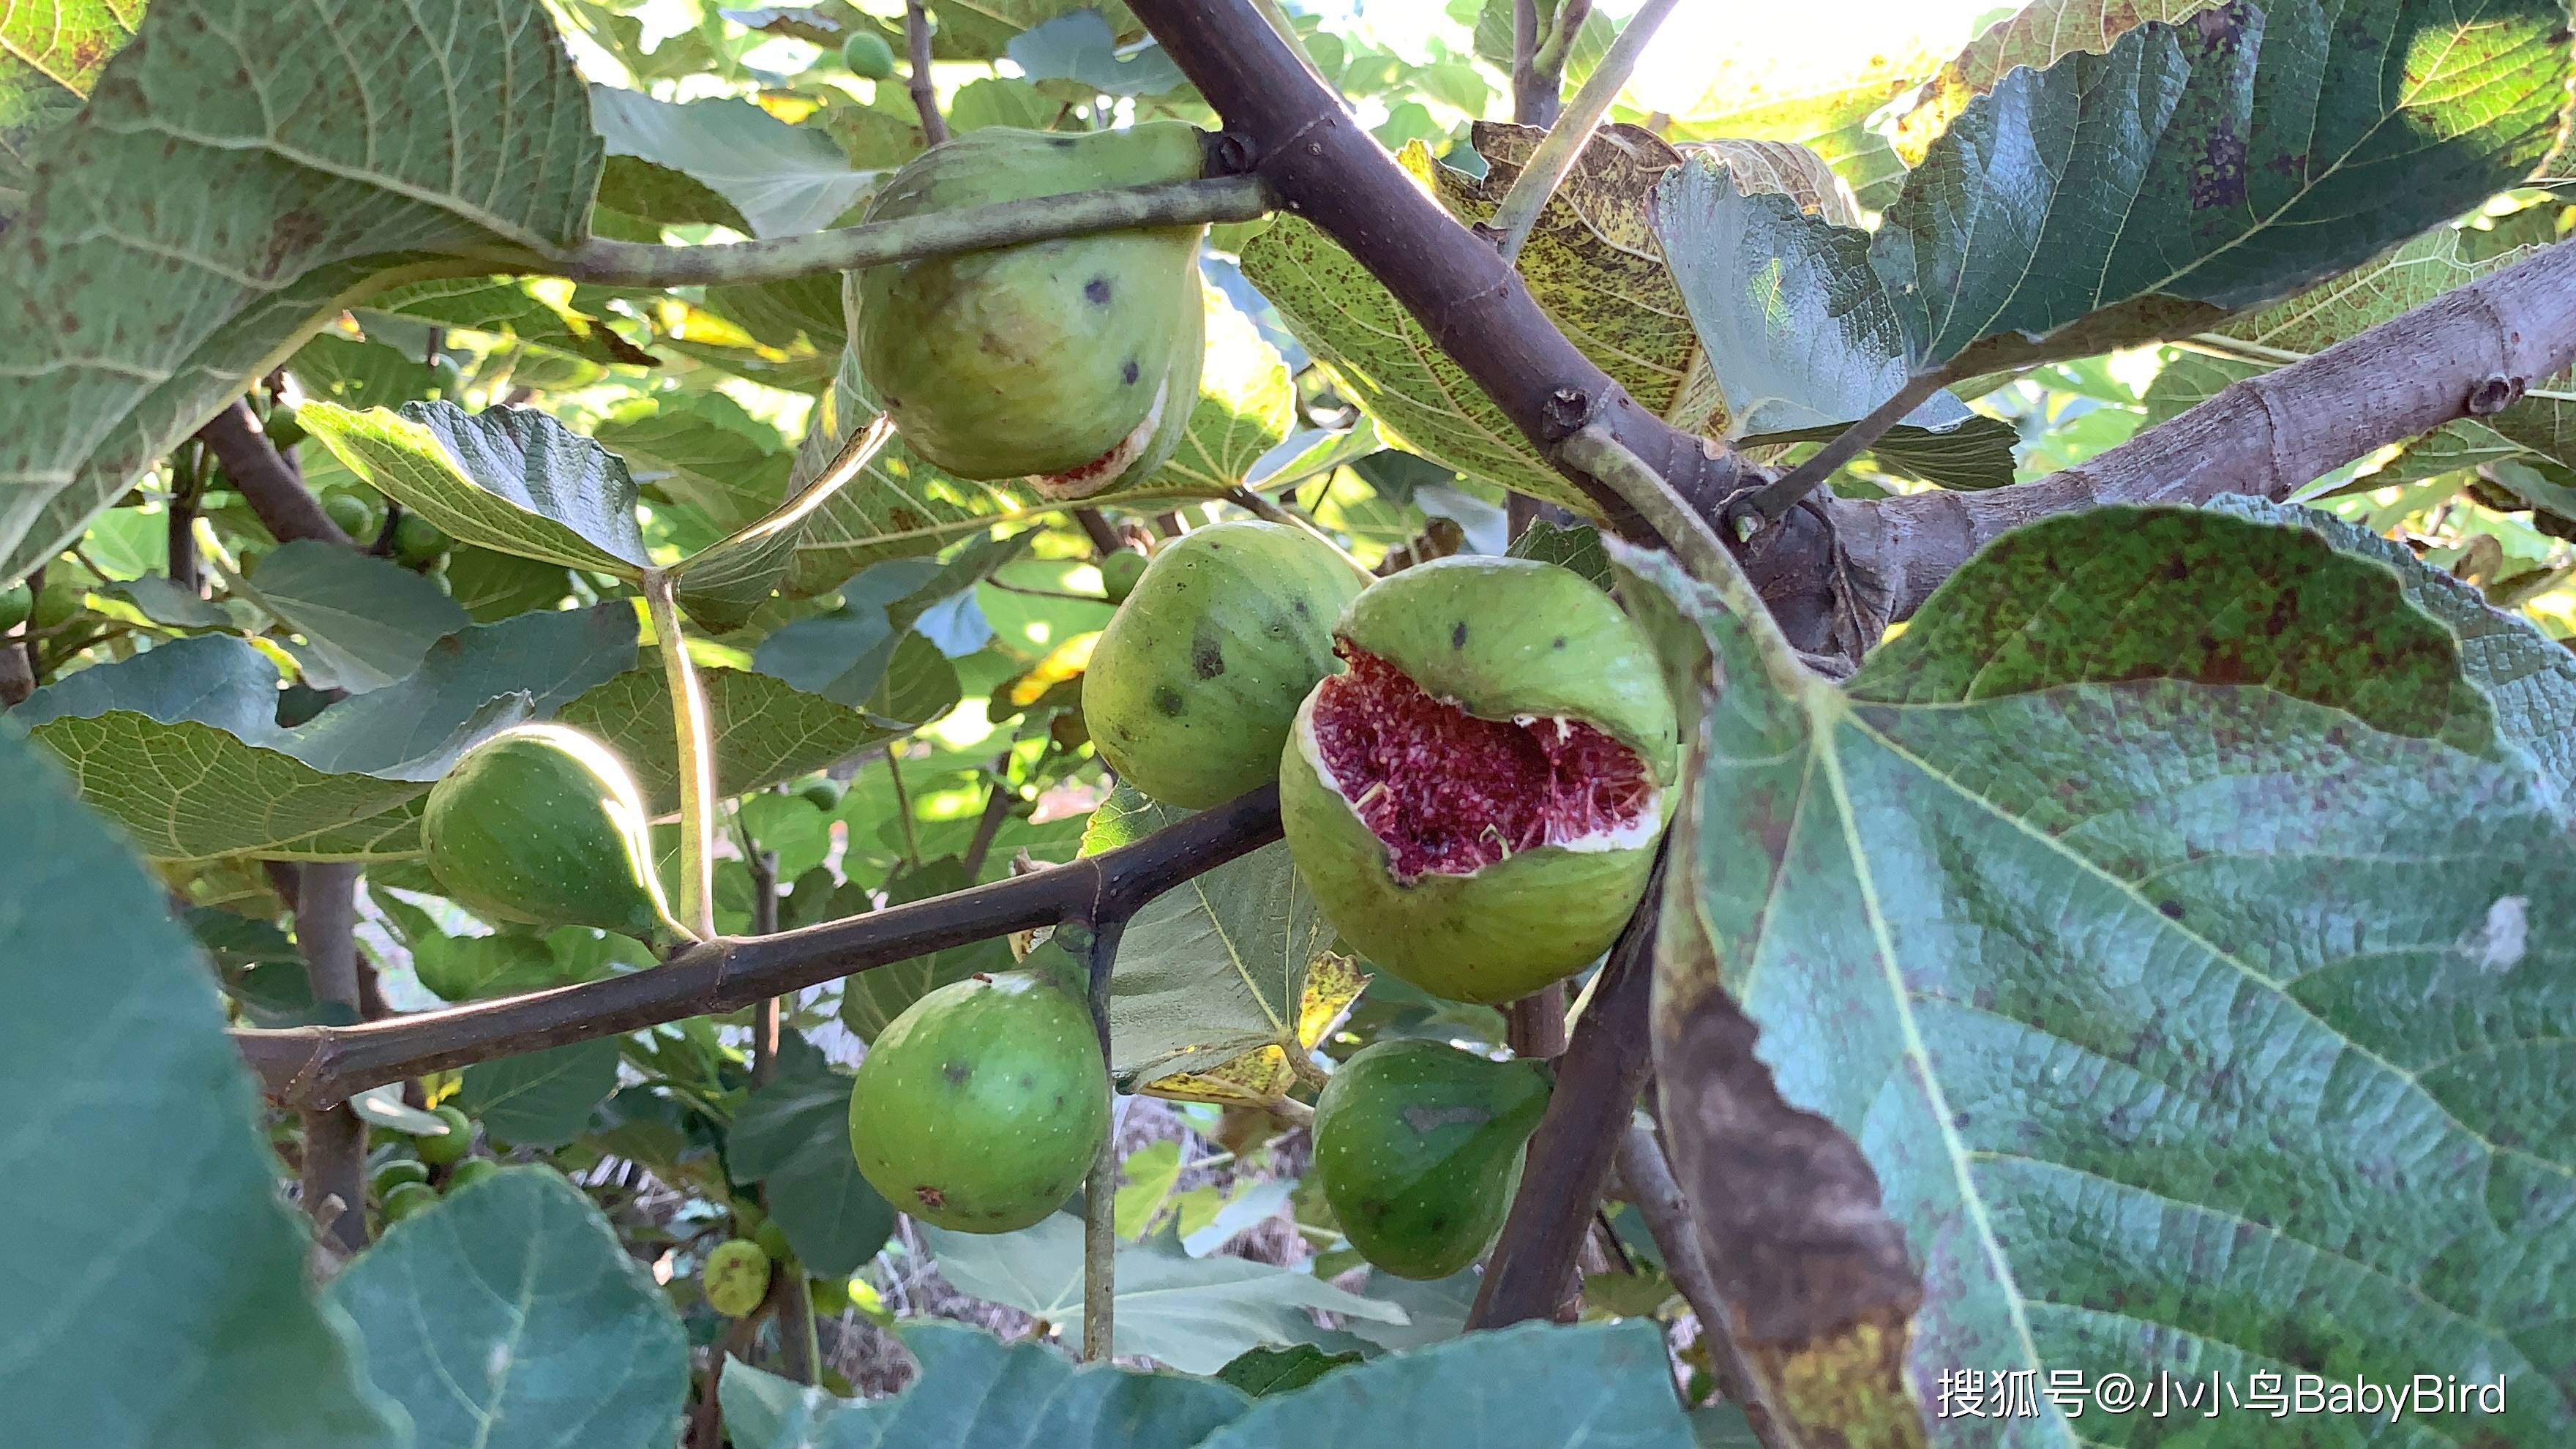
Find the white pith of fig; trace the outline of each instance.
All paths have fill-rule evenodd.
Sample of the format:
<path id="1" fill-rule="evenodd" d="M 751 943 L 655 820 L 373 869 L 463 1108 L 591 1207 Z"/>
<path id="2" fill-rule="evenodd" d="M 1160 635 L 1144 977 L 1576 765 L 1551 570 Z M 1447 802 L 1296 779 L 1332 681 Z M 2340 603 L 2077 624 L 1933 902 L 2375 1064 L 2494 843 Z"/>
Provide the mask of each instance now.
<path id="1" fill-rule="evenodd" d="M 1570 974 L 1609 946 L 1642 896 L 1669 808 L 1677 723 L 1647 641 L 1607 595 L 1572 571 L 1532 561 L 1457 557 L 1402 572 L 1367 589 L 1336 625 L 1337 648 L 1350 670 L 1321 681 L 1301 707 L 1282 758 L 1282 812 L 1289 846 L 1323 911 L 1352 948 L 1424 990 L 1467 1001 L 1507 1002 Z"/>

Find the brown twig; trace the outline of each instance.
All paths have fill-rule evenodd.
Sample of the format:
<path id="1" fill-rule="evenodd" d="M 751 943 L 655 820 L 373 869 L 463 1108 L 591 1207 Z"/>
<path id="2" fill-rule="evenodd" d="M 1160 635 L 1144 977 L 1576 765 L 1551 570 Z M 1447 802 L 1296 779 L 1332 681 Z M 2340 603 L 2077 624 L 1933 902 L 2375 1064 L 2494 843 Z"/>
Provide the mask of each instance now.
<path id="1" fill-rule="evenodd" d="M 773 936 L 719 939 L 684 946 L 656 969 L 356 1026 L 235 1031 L 235 1041 L 272 1100 L 299 1107 L 331 1104 L 379 1083 L 740 1007 L 891 962 L 1070 919 L 1120 919 L 1160 892 L 1279 838 L 1276 788 L 1267 787 L 1176 823 L 1133 845 L 1008 880 Z"/>
<path id="2" fill-rule="evenodd" d="M 1313 221 L 1375 275 L 1530 441 L 1554 459 L 1558 442 L 1589 423 L 1605 426 L 1687 497 L 1710 506 L 1752 480 L 1736 455 L 1670 425 L 1637 404 L 1558 330 L 1491 245 L 1454 222 L 1394 161 L 1260 20 L 1249 0 L 1136 0 L 1132 7 L 1187 76 L 1224 117 L 1249 169 L 1269 182 L 1287 208 Z M 1616 492 L 1561 461 L 1558 467 L 1624 535 L 1651 541 L 1653 536 Z"/>
<path id="3" fill-rule="evenodd" d="M 1566 1016 L 1567 996 L 1564 983 L 1555 983 L 1509 1004 L 1505 1010 L 1506 1043 L 1515 1056 L 1532 1059 L 1548 1059 L 1561 1055 L 1567 1048 Z"/>
<path id="4" fill-rule="evenodd" d="M 352 547 L 352 540 L 325 514 L 318 500 L 304 485 L 301 478 L 260 429 L 246 402 L 237 399 L 200 428 L 196 436 L 203 441 L 269 533 L 281 543 L 303 538 Z"/>
<path id="5" fill-rule="evenodd" d="M 311 862 L 283 868 L 272 861 L 272 876 L 288 886 L 294 909 L 294 930 L 315 1004 L 339 1007 L 354 1018 L 362 1011 L 355 934 L 355 889 L 360 867 L 344 862 Z M 302 1112 L 302 1201 L 321 1235 L 339 1249 L 353 1254 L 367 1245 L 365 1206 L 366 1125 L 345 1102 L 306 1106 Z"/>
<path id="6" fill-rule="evenodd" d="M 1115 1198 L 1119 1165 L 1114 1131 L 1106 1135 L 1085 1180 L 1084 1305 L 1082 1360 L 1089 1363 L 1107 1362 L 1115 1350 Z M 1111 915 L 1066 923 L 1060 931 L 1083 933 L 1078 954 L 1087 967 L 1087 999 L 1105 1070 L 1115 1070 L 1110 1019 L 1112 979 L 1115 958 L 1131 907 Z"/>
<path id="7" fill-rule="evenodd" d="M 948 128 L 940 112 L 932 76 L 932 32 L 929 16 L 921 0 L 908 0 L 905 21 L 908 56 L 907 85 L 919 118 L 926 145 L 939 145 L 949 138 Z"/>
<path id="8" fill-rule="evenodd" d="M 1002 825 L 1012 816 L 1020 799 L 1009 779 L 1009 758 L 1007 754 L 997 759 L 993 767 L 994 779 L 975 832 L 962 858 L 965 877 L 971 881 L 977 878 Z"/>
<path id="9" fill-rule="evenodd" d="M 1491 1328 L 1554 1315 L 1561 1304 L 1610 1167 L 1613 1149 L 1649 1073 L 1650 1057 L 1647 1011 L 1652 985 L 1657 886 L 1650 885 L 1647 899 L 1613 947 L 1558 1067 L 1549 1105 L 1529 1145 L 1523 1177 L 1488 1263 L 1467 1325 L 1471 1328 Z"/>
<path id="10" fill-rule="evenodd" d="M 172 454 L 174 488 L 165 513 L 166 575 L 175 586 L 192 596 L 202 592 L 201 570 L 194 532 L 204 480 L 203 447 L 184 444 Z"/>

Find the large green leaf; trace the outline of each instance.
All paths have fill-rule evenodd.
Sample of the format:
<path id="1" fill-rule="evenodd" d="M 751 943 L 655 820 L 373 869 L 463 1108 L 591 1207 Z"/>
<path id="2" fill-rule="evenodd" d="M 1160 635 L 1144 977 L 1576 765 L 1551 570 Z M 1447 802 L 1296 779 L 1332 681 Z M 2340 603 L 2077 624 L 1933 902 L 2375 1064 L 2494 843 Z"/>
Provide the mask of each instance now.
<path id="1" fill-rule="evenodd" d="M 11 730 L 0 728 L 0 796 L 10 803 L 0 842 L 0 967 L 11 1008 L 0 1016 L 0 1083 L 16 1123 L 0 1140 L 0 1172 L 23 1187 L 12 1214 L 23 1249 L 0 1257 L 0 1395 L 17 1441 L 98 1449 L 224 1449 L 247 1444 L 316 1449 L 406 1445 L 397 1413 L 369 1387 L 345 1318 L 316 1308 L 304 1285 L 309 1236 L 276 1197 L 277 1164 L 257 1126 L 258 1099 L 223 1031 L 223 1013 L 197 949 L 168 912 L 166 894 L 71 796 L 60 773 Z"/>
<path id="2" fill-rule="evenodd" d="M 2576 1432 L 2562 1306 L 2576 1287 L 2576 1189 L 2565 1139 L 2576 984 L 2576 844 L 2523 752 L 2496 738 L 2484 697 L 2464 711 L 2455 638 L 2403 599 L 2396 575 L 2302 533 L 2206 513 L 2111 508 L 2034 525 L 1974 559 L 1841 689 L 1765 655 L 1735 619 L 1657 560 L 1638 559 L 1693 616 L 1728 686 L 1699 724 L 1658 963 L 1658 1044 L 1677 1168 L 1687 1184 L 1727 1173 L 1721 1125 L 1675 1109 L 1691 1024 L 1721 991 L 1761 1029 L 1757 1054 L 1786 1102 L 1856 1140 L 1923 1277 L 1911 1361 L 2178 1377 L 2300 1371 L 2385 1381 L 2434 1372 L 2531 1386 L 2497 1417 L 2409 1413 L 2413 1435 L 2540 1447 Z M 2043 1397 L 2035 1418 L 1979 1425 L 1990 1445 L 2073 1445 L 2081 1434 Z"/>
<path id="3" fill-rule="evenodd" d="M 899 733 L 862 712 L 804 692 L 768 675 L 732 669 L 701 669 L 700 677 L 714 725 L 718 793 L 730 798 L 811 772 Z M 650 808 L 661 814 L 677 808 L 679 779 L 667 677 L 657 655 L 648 653 L 644 665 L 614 677 L 563 708 L 558 718 L 595 734 L 618 752 L 630 768 Z"/>
<path id="4" fill-rule="evenodd" d="M 1787 193 L 1749 189 L 1727 167 L 1696 160 L 1667 172 L 1656 192 L 1655 223 L 1665 256 L 1724 395 L 1731 436 L 1743 440 L 1829 432 L 1869 414 L 1905 383 L 1904 336 L 1896 307 L 1868 263 L 1870 233 L 1803 209 Z M 2012 430 L 1984 426 L 1954 395 L 1938 391 L 1876 446 L 1894 462 L 1931 460 L 1927 475 L 1953 486 L 2001 486 L 2013 482 Z"/>
<path id="5" fill-rule="evenodd" d="M 737 1115 L 726 1140 L 728 1164 L 736 1180 L 764 1183 L 762 1202 L 807 1270 L 818 1276 L 849 1275 L 877 1253 L 894 1229 L 896 1212 L 859 1173 L 850 1144 L 849 1120 L 852 1079 L 831 1069 L 820 1053 L 794 1032 L 784 1036 L 772 1080 L 754 1089 Z"/>
<path id="6" fill-rule="evenodd" d="M 2264 304 L 2354 265 L 2525 178 L 2559 143 L 2567 94 L 2566 10 L 2557 0 L 2362 0 L 2328 9 L 2317 0 L 2229 1 L 2174 25 L 2143 24 L 2100 54 L 2073 52 L 2044 70 L 2015 70 L 1970 104 L 1910 176 L 1875 237 L 1871 259 L 1903 317 L 1912 365 L 1985 367 L 2200 330 L 2228 311 Z"/>
<path id="7" fill-rule="evenodd" d="M 109 59 L 131 38 L 144 8 L 144 0 L 33 0 L 0 11 L 0 224 L 14 224 L 33 181 L 32 150 L 37 138 L 75 115 Z"/>
<path id="8" fill-rule="evenodd" d="M 561 1147 L 582 1131 L 594 1110 L 615 1089 L 619 1059 L 618 1039 L 605 1037 L 469 1065 L 462 1073 L 457 1105 L 482 1122 L 497 1142 L 543 1148 Z"/>
<path id="9" fill-rule="evenodd" d="M 2040 0 L 1991 24 L 1925 83 L 1892 128 L 1897 152 L 1909 165 L 1920 164 L 1932 142 L 1976 96 L 1984 94 L 2015 68 L 2044 69 L 2072 51 L 2106 52 L 2119 36 L 2150 20 L 2174 23 L 2210 6 L 2214 0 Z"/>
<path id="10" fill-rule="evenodd" d="M 614 603 L 585 610 L 524 615 L 496 625 L 470 627 L 433 646 L 417 672 L 395 685 L 339 703 L 292 731 L 275 725 L 277 670 L 269 658 L 236 637 L 211 636 L 173 641 L 141 655 L 83 670 L 38 692 L 12 714 L 71 768 L 88 804 L 117 820 L 148 855 L 181 861 L 249 853 L 295 858 L 376 858 L 417 852 L 416 800 L 464 749 L 495 730 L 554 710 L 612 681 L 634 658 L 635 623 L 631 609 Z"/>
<path id="11" fill-rule="evenodd" d="M 240 589 L 307 642 L 297 655 L 311 686 L 361 692 L 378 689 L 414 674 L 435 642 L 468 626 L 468 616 L 434 582 L 388 559 L 316 540 L 293 540 L 263 557 L 256 582 L 244 581 Z"/>
<path id="12" fill-rule="evenodd" d="M 756 237 L 781 236 L 827 228 L 860 201 L 875 184 L 878 173 L 854 170 L 838 145 L 822 129 L 792 126 L 747 101 L 728 97 L 672 104 L 628 89 L 591 87 L 591 113 L 608 150 L 682 172 L 717 193 L 738 210 Z"/>
<path id="13" fill-rule="evenodd" d="M 1314 1342 L 1323 1334 L 1308 1313 L 1318 1309 L 1376 1322 L 1402 1323 L 1406 1315 L 1394 1305 L 1341 1290 L 1307 1272 L 1233 1257 L 1190 1258 L 1167 1233 L 1143 1244 L 1120 1243 L 1116 1256 L 1115 1344 L 1118 1354 L 1148 1356 L 1187 1372 L 1212 1373 L 1241 1352 L 1257 1345 Z M 944 1278 L 965 1293 L 1022 1310 L 1076 1335 L 1083 1315 L 1083 1225 L 1077 1217 L 1059 1213 L 1022 1232 L 979 1236 L 925 1227 L 921 1230 Z"/>
<path id="14" fill-rule="evenodd" d="M 1403 1445 L 1429 1449 L 1553 1449 L 1576 1445 L 1644 1449 L 1693 1449 L 1693 1435 L 1671 1390 L 1671 1370 L 1659 1324 L 1634 1321 L 1573 1326 L 1534 1322 L 1471 1335 L 1415 1352 L 1393 1354 L 1331 1373 L 1306 1388 L 1260 1399 L 1245 1414 L 1204 1442 L 1204 1449 L 1302 1449 L 1311 1445 Z"/>
<path id="15" fill-rule="evenodd" d="M 490 270 L 465 253 L 554 253 L 583 240 L 601 155 L 580 81 L 540 8 L 512 0 L 451 0 L 402 6 L 347 0 L 284 8 L 258 0 L 162 0 L 151 7 L 138 42 L 111 61 L 80 115 L 43 139 L 26 214 L 0 244 L 0 297 L 19 319 L 0 346 L 0 581 L 16 579 L 50 557 L 143 471 L 339 309 L 395 280 Z"/>
<path id="16" fill-rule="evenodd" d="M 846 1401 L 733 1361 L 726 1366 L 720 1391 L 726 1430 L 740 1449 L 898 1449 L 935 1444 L 1044 1444 L 1050 1449 L 1187 1449 L 1241 1413 L 1250 1401 L 1239 1391 L 1207 1380 L 1099 1366 L 1078 1369 L 1056 1350 L 1036 1340 L 1006 1345 L 980 1329 L 933 1319 L 911 1319 L 897 1330 L 921 1370 L 911 1389 L 886 1399 Z"/>
<path id="17" fill-rule="evenodd" d="M 1204 1071 L 1269 1044 L 1301 1055 L 1300 1016 L 1308 971 L 1336 939 L 1279 843 L 1195 877 L 1149 902 L 1130 920 L 1121 938 L 1112 979 L 1113 1068 L 1122 1080 L 1140 1085 L 1180 1071 Z M 1154 803 L 1123 784 L 1095 811 L 1084 834 L 1083 853 L 1094 854 L 1141 839 L 1193 812 Z"/>
<path id="18" fill-rule="evenodd" d="M 576 1443 L 588 1449 L 666 1449 L 676 1433 L 689 1382 L 688 1345 L 680 1322 L 649 1271 L 624 1250 L 615 1231 L 589 1199 L 549 1167 L 511 1167 L 398 1224 L 331 1282 L 327 1295 L 356 1322 L 365 1340 L 371 1378 L 411 1413 L 418 1449 L 544 1449 Z"/>

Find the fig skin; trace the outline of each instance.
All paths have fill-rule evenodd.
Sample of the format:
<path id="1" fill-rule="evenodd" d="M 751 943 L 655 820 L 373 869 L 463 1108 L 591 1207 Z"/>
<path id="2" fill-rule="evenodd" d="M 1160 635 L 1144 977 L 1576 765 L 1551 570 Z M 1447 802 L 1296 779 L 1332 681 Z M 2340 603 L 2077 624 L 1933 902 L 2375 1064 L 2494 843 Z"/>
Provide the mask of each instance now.
<path id="1" fill-rule="evenodd" d="M 772 1261 L 756 1242 L 738 1238 L 724 1241 L 711 1251 L 701 1267 L 701 1283 L 711 1308 L 728 1317 L 742 1318 L 757 1310 L 767 1294 L 772 1272 Z"/>
<path id="2" fill-rule="evenodd" d="M 972 977 L 934 990 L 900 1014 L 879 1034 L 856 1073 L 850 1110 L 851 1142 L 861 1174 L 898 1209 L 942 1228 L 973 1233 L 1007 1233 L 1043 1221 L 1081 1182 L 1110 1132 L 1109 1083 L 1086 1002 L 1071 991 L 1029 972 Z"/>
<path id="3" fill-rule="evenodd" d="M 1551 1089 L 1546 1069 L 1533 1060 L 1498 1062 L 1436 1042 L 1408 1039 L 1378 1043 L 1360 1051 L 1336 1071 L 1318 1098 L 1313 1128 L 1316 1173 L 1342 1231 L 1373 1266 L 1406 1278 L 1438 1279 L 1463 1270 L 1485 1252 L 1505 1220 L 1528 1140 L 1543 1115 Z"/>
<path id="4" fill-rule="evenodd" d="M 1197 810 L 1220 804 L 1274 779 L 1300 701 L 1324 677 L 1340 668 L 1332 653 L 1331 623 L 1361 591 L 1362 579 L 1328 545 L 1296 528 L 1265 522 L 1229 522 L 1194 531 L 1160 549 L 1100 639 L 1086 669 L 1083 690 L 1084 723 L 1095 746 L 1121 777 L 1159 802 Z"/>
<path id="5" fill-rule="evenodd" d="M 1465 874 L 1430 872 L 1399 880 L 1390 850 L 1330 782 L 1314 731 L 1322 685 L 1300 705 L 1281 758 L 1281 817 L 1290 851 L 1322 911 L 1350 948 L 1426 991 L 1470 1003 L 1505 1003 L 1562 979 L 1608 949 L 1642 898 L 1673 798 L 1677 724 L 1659 666 L 1642 633 L 1605 593 L 1569 570 L 1533 561 L 1462 556 L 1407 569 L 1363 591 L 1334 629 L 1338 638 L 1395 666 L 1431 696 L 1483 719 L 1565 717 L 1589 722 L 1634 752 L 1657 789 L 1654 820 L 1631 841 L 1529 848 Z"/>
<path id="6" fill-rule="evenodd" d="M 861 271 L 855 339 L 860 370 L 907 445 L 924 459 L 962 479 L 1031 478 L 1054 497 L 1083 497 L 1146 475 L 1170 457 L 1196 404 L 1204 340 L 1203 300 L 1196 259 L 1203 226 L 1116 231 L 886 264 Z M 864 219 L 871 222 L 1088 190 L 1195 179 L 1204 167 L 1200 134 L 1183 122 L 1151 122 L 1123 130 L 1069 135 L 990 126 L 948 141 L 903 166 L 870 204 Z"/>
<path id="7" fill-rule="evenodd" d="M 577 731 L 558 725 L 521 725 L 497 734 L 469 749 L 430 791 L 421 826 L 428 866 L 451 897 L 489 920 L 539 926 L 587 925 L 652 942 L 682 934 L 669 917 L 652 863 L 648 818 L 632 779 L 607 746 Z"/>

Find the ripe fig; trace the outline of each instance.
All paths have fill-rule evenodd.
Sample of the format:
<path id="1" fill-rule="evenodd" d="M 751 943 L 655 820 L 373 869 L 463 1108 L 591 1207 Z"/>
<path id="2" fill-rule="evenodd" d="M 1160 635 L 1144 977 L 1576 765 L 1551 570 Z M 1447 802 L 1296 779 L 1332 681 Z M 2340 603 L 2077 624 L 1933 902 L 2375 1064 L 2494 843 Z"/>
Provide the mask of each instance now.
<path id="1" fill-rule="evenodd" d="M 1301 706 L 1282 758 L 1281 797 L 1286 840 L 1322 911 L 1352 948 L 1426 991 L 1471 1002 L 1507 1002 L 1568 975 L 1607 948 L 1641 899 L 1665 821 L 1675 766 L 1676 716 L 1648 641 L 1614 602 L 1580 575 L 1548 563 L 1457 556 L 1406 569 L 1367 588 L 1336 624 L 1336 649 L 1351 668 L 1323 680 Z"/>
<path id="2" fill-rule="evenodd" d="M 1318 1098 L 1313 1126 L 1315 1172 L 1344 1234 L 1372 1265 L 1403 1277 L 1435 1280 L 1462 1270 L 1484 1253 L 1504 1221 L 1527 1143 L 1546 1107 L 1551 1085 L 1541 1063 L 1525 1060 L 1498 1062 L 1436 1042 L 1408 1039 L 1378 1043 L 1359 1052 L 1337 1070 Z"/>
<path id="3" fill-rule="evenodd" d="M 725 1241 L 711 1251 L 701 1266 L 701 1283 L 708 1302 L 717 1312 L 737 1319 L 757 1310 L 767 1293 L 772 1271 L 772 1261 L 756 1242 L 738 1238 Z"/>
<path id="4" fill-rule="evenodd" d="M 533 925 L 589 925 L 646 941 L 681 933 L 669 918 L 652 860 L 648 818 L 634 782 L 613 752 L 595 738 L 564 726 L 532 723 L 503 731 L 474 746 L 431 788 L 421 826 L 427 863 L 450 897 L 492 920 Z"/>
<path id="5" fill-rule="evenodd" d="M 881 34 L 867 30 L 855 31 L 844 43 L 841 52 L 842 63 L 855 74 L 868 79 L 881 80 L 891 78 L 895 72 L 894 56 L 889 42 Z"/>
<path id="6" fill-rule="evenodd" d="M 937 989 L 907 1008 L 879 1033 L 857 1072 L 850 1111 L 851 1140 L 861 1174 L 896 1208 L 942 1228 L 977 1233 L 1013 1232 L 1046 1218 L 1081 1181 L 1109 1132 L 1109 1084 L 1087 1005 L 1074 991 L 1026 971 L 975 976 Z"/>
<path id="7" fill-rule="evenodd" d="M 1330 624 L 1359 593 L 1363 580 L 1328 545 L 1296 528 L 1267 522 L 1229 522 L 1191 532 L 1160 550 L 1100 638 L 1086 669 L 1082 704 L 1089 736 L 1119 775 L 1156 800 L 1191 809 L 1215 805 L 1274 779 L 1299 701 L 1334 669 Z"/>
<path id="8" fill-rule="evenodd" d="M 418 1137 L 414 1148 L 422 1161 L 433 1166 L 446 1166 L 458 1163 L 471 1152 L 475 1128 L 474 1123 L 463 1111 L 452 1105 L 441 1105 L 433 1113 L 447 1125 L 448 1131 L 444 1135 Z"/>
<path id="9" fill-rule="evenodd" d="M 1108 232 L 885 264 L 862 271 L 855 341 L 860 368 L 904 441 L 925 459 L 963 479 L 1026 477 L 1053 498 L 1083 498 L 1151 472 L 1169 458 L 1196 404 L 1205 329 L 1196 254 L 1204 227 L 1180 226 Z M 1090 134 L 1058 134 L 988 126 L 933 147 L 901 168 L 871 202 L 864 219 L 871 222 L 1086 190 L 1193 179 L 1203 171 L 1200 135 L 1186 123 L 1167 121 Z"/>

